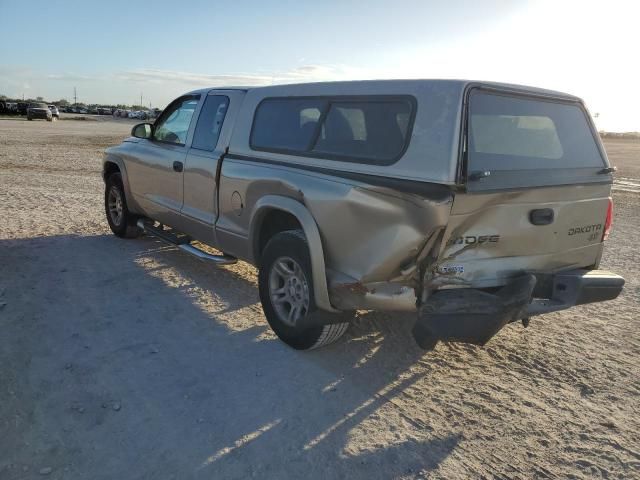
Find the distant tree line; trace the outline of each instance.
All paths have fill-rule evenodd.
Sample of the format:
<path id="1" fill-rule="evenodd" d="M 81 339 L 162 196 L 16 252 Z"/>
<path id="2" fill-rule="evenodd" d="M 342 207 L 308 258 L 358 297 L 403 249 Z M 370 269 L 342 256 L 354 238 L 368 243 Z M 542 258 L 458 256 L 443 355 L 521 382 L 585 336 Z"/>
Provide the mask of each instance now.
<path id="1" fill-rule="evenodd" d="M 640 132 L 610 132 L 600 131 L 599 133 L 601 138 L 613 138 L 634 139 L 640 139 Z"/>
<path id="2" fill-rule="evenodd" d="M 87 104 L 83 102 L 78 102 L 74 105 L 64 98 L 56 101 L 48 101 L 39 95 L 35 98 L 13 98 L 0 94 L 0 100 L 4 103 L 46 103 L 49 105 L 55 105 L 59 107 L 73 106 L 83 108 L 88 108 L 102 106 L 116 109 L 133 110 L 147 110 L 149 107 L 138 105 L 116 104 L 118 105 L 94 104 Z"/>

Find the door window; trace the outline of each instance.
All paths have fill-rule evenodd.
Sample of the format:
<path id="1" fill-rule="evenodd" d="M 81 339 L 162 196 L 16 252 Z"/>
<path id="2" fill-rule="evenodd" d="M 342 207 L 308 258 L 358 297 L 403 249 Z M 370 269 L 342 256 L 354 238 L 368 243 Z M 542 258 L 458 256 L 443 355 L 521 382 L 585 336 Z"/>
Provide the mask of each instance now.
<path id="1" fill-rule="evenodd" d="M 176 101 L 169 106 L 155 124 L 154 140 L 174 144 L 181 145 L 185 144 L 187 135 L 193 114 L 200 98 L 191 96 Z"/>
<path id="2" fill-rule="evenodd" d="M 192 143 L 192 148 L 209 151 L 213 151 L 215 149 L 229 103 L 229 98 L 225 96 L 215 95 L 210 95 L 206 98 L 197 122 Z"/>

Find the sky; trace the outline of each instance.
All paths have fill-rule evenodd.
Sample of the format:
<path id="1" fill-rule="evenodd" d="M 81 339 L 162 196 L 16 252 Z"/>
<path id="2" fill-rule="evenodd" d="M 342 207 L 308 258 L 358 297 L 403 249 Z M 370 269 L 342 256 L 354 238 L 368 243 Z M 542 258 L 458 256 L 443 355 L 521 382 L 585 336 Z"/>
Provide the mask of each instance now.
<path id="1" fill-rule="evenodd" d="M 236 85 L 248 86 L 335 80 L 397 78 L 458 78 L 515 83 L 559 90 L 584 98 L 600 130 L 640 132 L 640 1 L 511 0 L 369 0 L 275 1 L 264 0 L 152 1 L 95 0 L 69 1 L 0 0 L 0 94 L 20 98 L 41 96 L 50 101 L 72 99 L 75 86 L 79 103 L 138 104 L 142 94 L 143 104 L 163 107 L 172 99 L 194 88 Z"/>

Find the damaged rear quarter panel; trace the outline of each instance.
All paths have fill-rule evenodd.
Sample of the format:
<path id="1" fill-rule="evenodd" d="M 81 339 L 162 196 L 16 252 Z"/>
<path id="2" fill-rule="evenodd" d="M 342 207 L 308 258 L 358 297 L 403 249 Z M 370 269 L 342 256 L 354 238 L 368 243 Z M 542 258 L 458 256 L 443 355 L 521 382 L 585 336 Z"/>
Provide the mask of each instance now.
<path id="1" fill-rule="evenodd" d="M 433 232 L 446 226 L 451 207 L 452 195 L 434 198 L 406 193 L 385 187 L 362 184 L 355 184 L 344 190 L 342 198 L 333 198 L 325 202 L 317 202 L 307 196 L 307 204 L 319 224 L 325 248 L 327 266 L 363 284 L 388 281 L 400 275 L 401 270 L 410 267 Z"/>
<path id="2" fill-rule="evenodd" d="M 300 202 L 310 211 L 318 226 L 322 240 L 327 270 L 352 283 L 384 282 L 394 278 L 415 259 L 431 234 L 447 225 L 453 199 L 453 195 L 447 187 L 435 184 L 432 189 L 422 187 L 412 193 L 401 191 L 403 182 L 389 182 L 393 188 L 284 165 L 267 164 L 249 159 L 228 158 L 224 162 L 220 186 L 221 215 L 217 226 L 240 237 L 250 237 L 249 224 L 250 212 L 232 215 L 231 192 L 238 191 L 247 206 L 255 205 L 265 194 L 286 196 Z M 233 251 L 233 246 L 221 245 L 227 251 Z M 417 182 L 411 182 L 414 191 Z"/>

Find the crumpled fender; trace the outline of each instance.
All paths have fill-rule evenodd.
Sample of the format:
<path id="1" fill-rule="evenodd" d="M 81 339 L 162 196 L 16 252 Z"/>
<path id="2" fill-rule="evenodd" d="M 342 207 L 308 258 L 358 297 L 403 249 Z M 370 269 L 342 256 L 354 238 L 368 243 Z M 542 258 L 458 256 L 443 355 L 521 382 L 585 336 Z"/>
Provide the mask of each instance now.
<path id="1" fill-rule="evenodd" d="M 250 233 L 251 241 L 254 246 L 253 250 L 255 253 L 255 232 L 259 231 L 259 225 L 264 214 L 270 210 L 277 209 L 287 212 L 297 218 L 304 231 L 309 247 L 311 262 L 314 292 L 314 296 L 317 306 L 322 310 L 332 312 L 339 312 L 330 303 L 327 285 L 326 271 L 323 246 L 318 227 L 314 218 L 307 208 L 300 202 L 291 198 L 277 195 L 264 195 L 255 205 L 250 222 Z"/>

